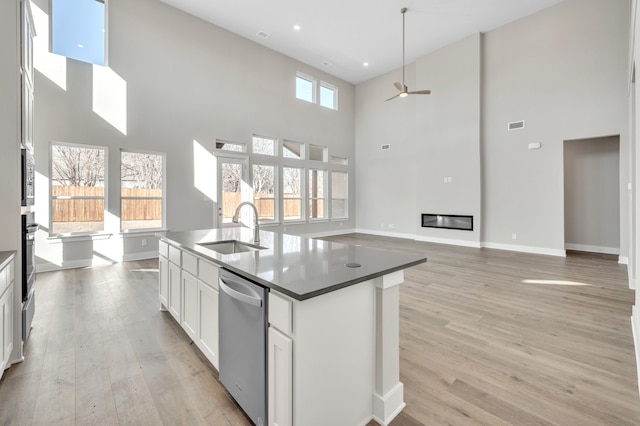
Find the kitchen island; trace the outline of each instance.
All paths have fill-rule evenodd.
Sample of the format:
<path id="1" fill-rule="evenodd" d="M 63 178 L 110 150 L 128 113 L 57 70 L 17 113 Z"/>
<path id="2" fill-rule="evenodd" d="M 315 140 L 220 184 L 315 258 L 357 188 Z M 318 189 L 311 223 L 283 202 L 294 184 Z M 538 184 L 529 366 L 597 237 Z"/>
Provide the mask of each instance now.
<path id="1" fill-rule="evenodd" d="M 403 270 L 426 261 L 423 256 L 349 245 L 266 231 L 260 231 L 260 243 L 255 243 L 253 230 L 239 227 L 166 233 L 160 236 L 160 277 L 159 294 L 161 305 L 172 314 L 217 369 L 218 365 L 217 270 L 224 268 L 269 289 L 268 304 L 268 423 L 273 426 L 318 424 L 365 425 L 372 419 L 385 426 L 404 408 L 403 386 L 399 379 L 399 286 L 404 280 Z"/>

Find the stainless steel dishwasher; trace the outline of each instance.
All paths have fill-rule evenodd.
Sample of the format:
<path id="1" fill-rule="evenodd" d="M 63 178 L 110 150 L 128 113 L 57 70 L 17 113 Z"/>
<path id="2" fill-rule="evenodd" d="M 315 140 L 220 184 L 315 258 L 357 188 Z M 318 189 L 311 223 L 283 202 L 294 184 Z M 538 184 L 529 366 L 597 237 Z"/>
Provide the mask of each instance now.
<path id="1" fill-rule="evenodd" d="M 219 378 L 221 382 L 254 423 L 259 426 L 267 425 L 267 361 L 266 357 L 268 289 L 258 285 L 226 269 L 221 269 L 219 277 Z"/>

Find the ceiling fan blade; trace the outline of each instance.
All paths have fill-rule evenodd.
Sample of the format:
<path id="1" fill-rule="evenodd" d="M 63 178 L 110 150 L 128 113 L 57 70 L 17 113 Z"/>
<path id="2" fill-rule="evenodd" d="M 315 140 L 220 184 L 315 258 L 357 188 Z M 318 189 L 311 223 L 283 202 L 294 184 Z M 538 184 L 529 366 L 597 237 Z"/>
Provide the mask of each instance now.
<path id="1" fill-rule="evenodd" d="M 403 84 L 399 82 L 395 82 L 394 85 L 399 91 L 401 91 L 405 90 L 405 88 Z"/>
<path id="2" fill-rule="evenodd" d="M 400 96 L 400 94 L 398 94 L 390 98 L 385 100 L 385 102 L 388 101 L 392 100 Z"/>
<path id="3" fill-rule="evenodd" d="M 409 94 L 431 94 L 431 91 L 429 90 L 418 90 L 416 91 L 412 91 L 406 92 Z"/>

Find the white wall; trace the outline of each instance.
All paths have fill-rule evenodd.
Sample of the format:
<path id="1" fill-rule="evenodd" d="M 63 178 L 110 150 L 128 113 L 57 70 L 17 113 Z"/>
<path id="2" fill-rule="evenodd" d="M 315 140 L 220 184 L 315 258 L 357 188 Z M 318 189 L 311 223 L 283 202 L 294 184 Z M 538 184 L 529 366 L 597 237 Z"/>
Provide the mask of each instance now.
<path id="1" fill-rule="evenodd" d="M 126 85 L 126 99 L 116 112 L 126 107 L 126 135 L 93 110 L 93 69 L 91 65 L 66 59 L 66 90 L 62 89 L 42 72 L 37 73 L 35 94 L 37 171 L 41 176 L 36 188 L 38 221 L 48 223 L 48 153 L 50 141 L 90 144 L 109 147 L 110 157 L 108 184 L 117 189 L 119 178 L 119 148 L 166 152 L 167 226 L 171 231 L 212 227 L 215 202 L 203 198 L 212 188 L 196 187 L 194 178 L 194 141 L 212 152 L 216 138 L 248 143 L 253 133 L 327 146 L 330 154 L 349 158 L 352 176 L 355 162 L 354 135 L 354 86 L 154 0 L 110 0 L 109 5 L 109 66 L 112 80 Z M 142 236 L 122 239 L 115 235 L 110 242 L 85 240 L 50 240 L 39 234 L 37 253 L 41 270 L 57 266 L 72 267 L 105 255 L 114 259 L 144 256 L 156 249 L 154 237 Z M 339 111 L 331 110 L 295 99 L 295 75 L 298 70 L 336 86 L 339 92 Z M 325 222 L 302 225 L 288 225 L 288 233 L 319 233 L 353 229 L 355 222 L 353 218 L 346 222 Z M 116 219 L 119 215 L 118 191 L 112 191 L 107 211 Z M 37 7 L 48 14 L 48 0 L 36 0 Z M 355 197 L 350 197 L 350 212 L 355 210 Z M 355 182 L 350 178 L 350 194 L 354 194 Z M 148 246 L 141 248 L 141 238 L 148 238 Z"/>
<path id="2" fill-rule="evenodd" d="M 357 229 L 368 232 L 396 234 L 466 245 L 480 244 L 490 247 L 563 255 L 564 247 L 563 140 L 620 135 L 620 158 L 627 159 L 629 154 L 626 93 L 629 1 L 569 0 L 558 5 L 486 33 L 463 40 L 420 58 L 408 67 L 412 74 L 408 88 L 433 89 L 430 96 L 408 98 L 385 104 L 380 100 L 393 94 L 392 82 L 398 80 L 399 70 L 356 86 L 357 216 Z M 432 206 L 451 214 L 474 214 L 476 230 L 472 232 L 419 229 L 419 212 Z M 628 162 L 620 161 L 620 236 L 621 256 L 628 256 Z M 404 184 L 391 193 L 382 179 L 405 175 Z M 383 142 L 405 150 L 386 157 L 375 149 Z M 506 123 L 525 119 L 525 129 L 508 132 Z M 379 225 L 402 222 L 402 226 L 390 230 Z M 540 150 L 527 150 L 528 143 L 542 143 Z M 445 175 L 454 178 L 451 184 L 442 183 Z M 377 204 L 371 199 L 383 187 Z M 420 188 L 421 180 L 430 184 Z M 408 184 L 413 175 L 417 181 Z"/>
<path id="3" fill-rule="evenodd" d="M 527 248 L 560 253 L 564 250 L 563 140 L 620 135 L 620 157 L 626 159 L 629 151 L 627 117 L 627 73 L 629 1 L 570 0 L 531 16 L 489 32 L 485 35 L 483 79 L 483 224 L 485 241 L 500 246 L 519 245 Z M 627 256 L 628 240 L 628 166 L 621 160 L 620 189 L 621 256 Z M 525 119 L 525 129 L 508 132 L 506 123 Z M 527 144 L 537 142 L 543 144 L 540 150 L 527 150 Z M 511 233 L 517 233 L 517 240 L 512 240 Z"/>
<path id="4" fill-rule="evenodd" d="M 620 159 L 618 137 L 602 138 L 564 141 L 565 248 L 592 252 L 618 254 L 620 249 L 620 216 L 619 207 L 620 195 L 618 191 L 620 175 L 619 168 Z"/>

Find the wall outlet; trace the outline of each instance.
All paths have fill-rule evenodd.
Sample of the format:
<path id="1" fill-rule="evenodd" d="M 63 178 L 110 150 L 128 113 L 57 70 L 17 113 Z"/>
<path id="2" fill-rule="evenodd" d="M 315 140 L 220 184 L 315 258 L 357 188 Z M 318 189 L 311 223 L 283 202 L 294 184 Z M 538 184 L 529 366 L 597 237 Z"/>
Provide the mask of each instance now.
<path id="1" fill-rule="evenodd" d="M 147 246 L 147 239 L 142 239 L 141 242 L 141 246 Z"/>
<path id="2" fill-rule="evenodd" d="M 517 239 L 517 235 L 516 233 L 512 233 L 511 236 L 512 239 L 515 240 Z"/>

